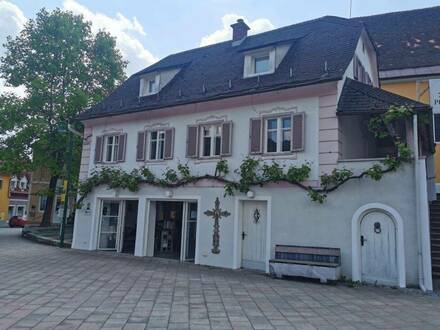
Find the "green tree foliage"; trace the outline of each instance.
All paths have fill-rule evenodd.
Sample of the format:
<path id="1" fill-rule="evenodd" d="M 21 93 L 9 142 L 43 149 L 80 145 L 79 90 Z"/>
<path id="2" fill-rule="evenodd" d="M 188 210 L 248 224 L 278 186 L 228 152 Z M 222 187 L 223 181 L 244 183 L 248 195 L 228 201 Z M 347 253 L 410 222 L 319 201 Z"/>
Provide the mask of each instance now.
<path id="1" fill-rule="evenodd" d="M 8 86 L 25 86 L 26 94 L 22 99 L 10 94 L 0 96 L 0 171 L 16 173 L 26 170 L 31 171 L 42 166 L 48 167 L 52 173 L 51 186 L 52 194 L 58 177 L 66 177 L 64 166 L 65 152 L 67 148 L 67 133 L 59 130 L 60 124 L 71 123 L 80 112 L 99 101 L 115 89 L 125 78 L 124 70 L 127 63 L 123 60 L 120 52 L 115 46 L 115 39 L 103 30 L 93 35 L 91 31 L 91 22 L 84 21 L 83 17 L 57 8 L 52 12 L 42 9 L 37 14 L 35 19 L 29 20 L 18 36 L 14 38 L 8 37 L 4 45 L 6 52 L 0 61 L 0 77 L 5 79 Z M 73 170 L 70 177 L 77 178 L 82 140 L 75 137 L 73 155 Z M 49 211 L 46 207 L 45 214 L 51 210 L 52 199 L 49 195 Z"/>

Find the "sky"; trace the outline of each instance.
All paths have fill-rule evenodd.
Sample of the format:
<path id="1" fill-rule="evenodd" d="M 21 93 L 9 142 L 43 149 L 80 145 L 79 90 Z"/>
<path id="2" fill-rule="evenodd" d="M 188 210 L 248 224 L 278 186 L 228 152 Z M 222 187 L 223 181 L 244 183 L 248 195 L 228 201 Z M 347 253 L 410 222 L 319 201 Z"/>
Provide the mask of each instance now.
<path id="1" fill-rule="evenodd" d="M 231 35 L 230 24 L 242 17 L 250 27 L 250 33 L 257 33 L 327 15 L 350 17 L 350 0 L 310 0 L 306 1 L 290 0 L 120 0 L 0 0 L 0 57 L 4 54 L 3 44 L 8 35 L 14 36 L 18 34 L 28 19 L 32 19 L 39 10 L 44 7 L 49 10 L 59 8 L 83 15 L 85 19 L 91 21 L 93 31 L 106 30 L 116 37 L 117 46 L 121 51 L 125 59 L 129 62 L 126 74 L 130 75 L 173 53 L 230 39 Z M 399 11 L 440 5 L 440 0 L 352 0 L 351 12 L 353 17 L 377 14 L 394 11 Z M 21 95 L 25 93 L 23 89 L 7 87 L 0 78 L 0 93 L 10 91 Z"/>

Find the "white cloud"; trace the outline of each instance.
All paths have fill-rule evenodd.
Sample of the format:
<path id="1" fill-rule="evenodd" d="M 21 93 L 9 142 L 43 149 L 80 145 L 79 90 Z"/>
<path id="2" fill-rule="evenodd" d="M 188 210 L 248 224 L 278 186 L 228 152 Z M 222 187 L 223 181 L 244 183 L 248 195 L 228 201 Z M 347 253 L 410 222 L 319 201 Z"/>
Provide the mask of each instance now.
<path id="1" fill-rule="evenodd" d="M 274 29 L 274 26 L 269 19 L 265 18 L 259 18 L 252 21 L 247 20 L 246 18 L 237 14 L 231 13 L 229 14 L 225 14 L 222 18 L 222 29 L 217 30 L 210 34 L 205 36 L 201 38 L 200 46 L 204 46 L 232 39 L 232 29 L 230 25 L 236 22 L 238 18 L 242 18 L 250 28 L 249 34 L 254 34 L 263 32 Z"/>
<path id="2" fill-rule="evenodd" d="M 85 20 L 92 22 L 92 31 L 96 33 L 97 31 L 102 30 L 109 32 L 112 36 L 116 37 L 116 45 L 121 51 L 125 59 L 129 61 L 127 72 L 130 75 L 152 64 L 157 61 L 156 57 L 148 50 L 143 45 L 135 35 L 138 34 L 142 36 L 146 35 L 142 25 L 139 22 L 135 16 L 131 20 L 120 13 L 117 13 L 115 17 L 111 17 L 99 12 L 93 12 L 85 6 L 82 5 L 75 0 L 65 0 L 63 3 L 63 9 L 71 11 L 76 14 L 80 14 L 84 16 Z"/>
<path id="3" fill-rule="evenodd" d="M 20 8 L 14 4 L 8 1 L 4 0 L 0 0 L 0 56 L 4 55 L 5 50 L 2 45 L 6 42 L 7 36 L 16 36 L 21 30 L 26 22 L 26 18 Z M 23 87 L 8 87 L 4 85 L 4 80 L 0 78 L 0 94 L 6 92 L 10 92 L 15 93 L 20 96 L 24 96 L 25 90 Z"/>

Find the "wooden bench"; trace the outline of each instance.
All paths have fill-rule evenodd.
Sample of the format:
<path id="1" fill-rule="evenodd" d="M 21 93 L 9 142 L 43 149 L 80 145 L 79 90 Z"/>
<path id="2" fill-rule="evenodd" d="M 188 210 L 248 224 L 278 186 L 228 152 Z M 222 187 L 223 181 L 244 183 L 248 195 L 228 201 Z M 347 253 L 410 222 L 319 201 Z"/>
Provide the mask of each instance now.
<path id="1" fill-rule="evenodd" d="M 283 245 L 275 245 L 275 258 L 270 261 L 270 271 L 271 275 L 281 278 L 283 276 L 296 276 L 319 279 L 321 283 L 325 283 L 329 280 L 337 280 L 340 276 L 341 253 L 339 248 L 310 247 Z"/>

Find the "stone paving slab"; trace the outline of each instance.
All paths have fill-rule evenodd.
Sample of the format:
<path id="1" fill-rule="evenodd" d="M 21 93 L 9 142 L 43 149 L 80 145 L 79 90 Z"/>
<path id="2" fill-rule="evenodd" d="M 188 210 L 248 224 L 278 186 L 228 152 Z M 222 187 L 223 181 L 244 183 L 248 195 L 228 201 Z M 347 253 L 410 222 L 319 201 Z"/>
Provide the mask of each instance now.
<path id="1" fill-rule="evenodd" d="M 341 285 L 323 285 L 314 283 L 273 279 L 263 274 L 241 270 L 235 271 L 151 258 L 137 258 L 99 252 L 84 252 L 37 244 L 20 238 L 20 229 L 0 228 L 0 329 L 235 329 L 440 329 L 440 297 L 392 289 L 362 286 L 357 288 L 351 288 Z"/>

